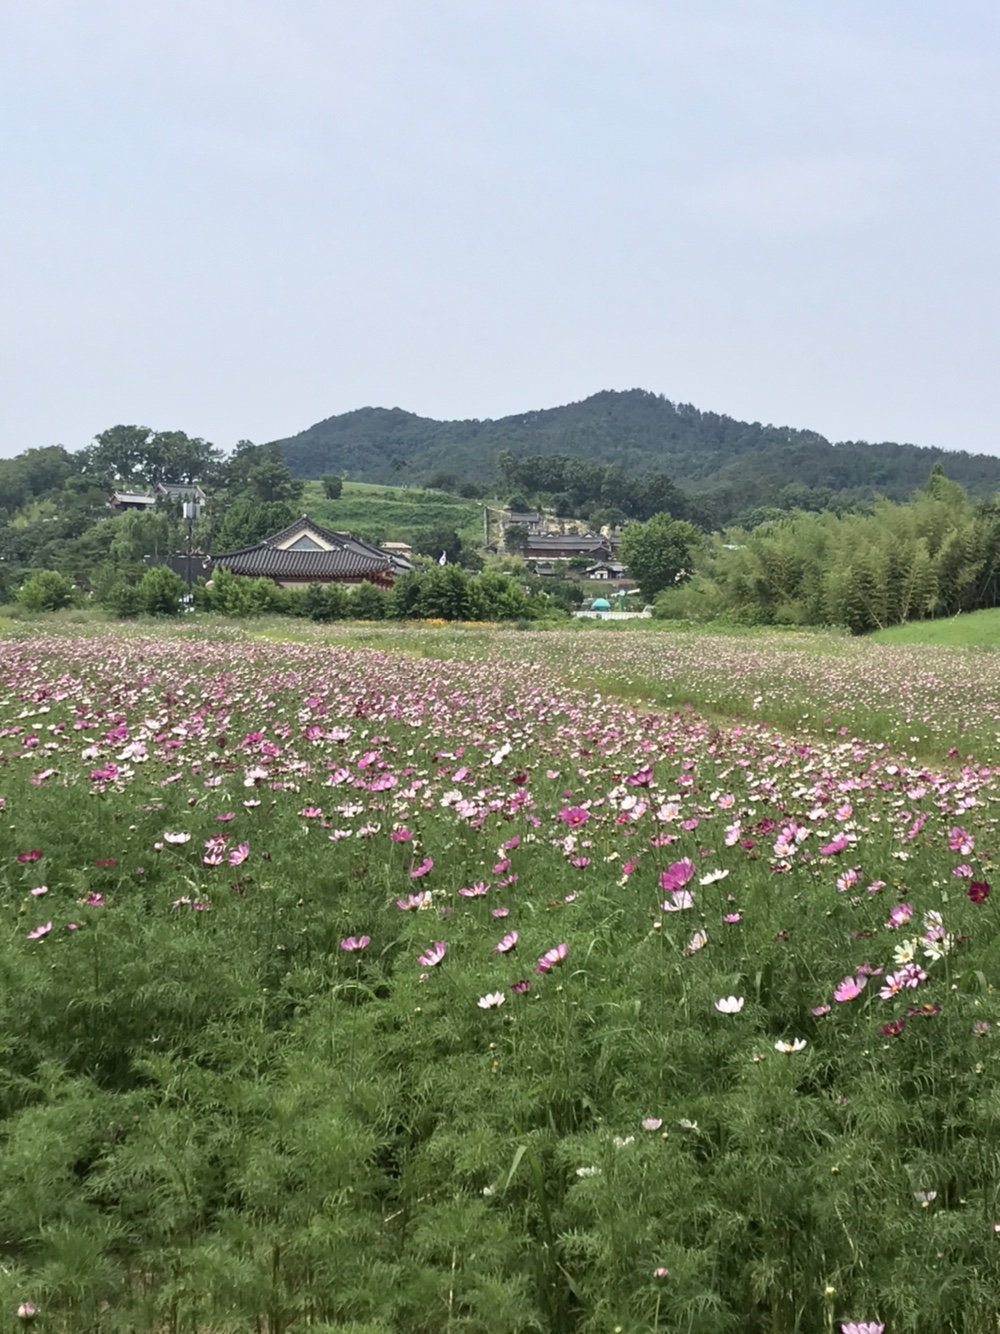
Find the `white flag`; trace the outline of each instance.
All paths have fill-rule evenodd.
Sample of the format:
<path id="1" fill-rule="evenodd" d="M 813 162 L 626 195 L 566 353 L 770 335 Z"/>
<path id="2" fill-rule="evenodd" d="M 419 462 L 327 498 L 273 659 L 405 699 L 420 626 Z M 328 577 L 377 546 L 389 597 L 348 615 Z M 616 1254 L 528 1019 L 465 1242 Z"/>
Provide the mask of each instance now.
<path id="1" fill-rule="evenodd" d="M 445 566 L 447 563 L 447 556 L 445 551 L 443 551 L 438 561 L 439 566 Z"/>

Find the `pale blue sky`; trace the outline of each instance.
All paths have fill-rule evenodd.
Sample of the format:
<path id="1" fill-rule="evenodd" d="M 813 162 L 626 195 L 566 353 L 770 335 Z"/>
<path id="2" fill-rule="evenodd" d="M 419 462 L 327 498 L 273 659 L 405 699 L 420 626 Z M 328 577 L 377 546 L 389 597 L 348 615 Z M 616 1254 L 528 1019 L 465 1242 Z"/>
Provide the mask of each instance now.
<path id="1" fill-rule="evenodd" d="M 737 417 L 814 428 L 833 438 L 893 439 L 999 453 L 1000 9 L 995 0 L 221 0 L 0 0 L 0 366 L 0 456 L 56 441 L 75 449 L 115 421 L 186 430 L 229 448 L 241 436 L 264 442 L 361 405 L 399 406 L 434 417 L 492 417 L 570 401 L 604 388 L 643 387 Z"/>

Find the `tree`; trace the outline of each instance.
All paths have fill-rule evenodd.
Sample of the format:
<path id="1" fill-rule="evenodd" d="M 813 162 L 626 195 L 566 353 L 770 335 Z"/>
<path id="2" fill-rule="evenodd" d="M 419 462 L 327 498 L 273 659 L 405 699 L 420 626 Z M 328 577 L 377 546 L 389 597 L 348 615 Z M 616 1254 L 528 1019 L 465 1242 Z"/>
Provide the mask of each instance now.
<path id="1" fill-rule="evenodd" d="M 54 611 L 73 605 L 78 599 L 78 592 L 71 580 L 61 573 L 50 570 L 43 570 L 34 575 L 23 584 L 17 595 L 17 602 L 27 610 L 35 612 Z"/>
<path id="2" fill-rule="evenodd" d="M 463 541 L 454 529 L 442 525 L 434 528 L 426 529 L 415 536 L 413 543 L 413 549 L 417 554 L 426 555 L 438 560 L 443 552 L 446 557 L 446 563 L 454 564 L 459 561 L 463 548 Z"/>
<path id="3" fill-rule="evenodd" d="M 177 616 L 180 611 L 180 600 L 185 591 L 184 581 L 167 566 L 159 566 L 146 571 L 138 585 L 138 599 L 141 610 L 149 616 Z"/>
<path id="4" fill-rule="evenodd" d="M 325 496 L 329 499 L 336 500 L 341 497 L 343 490 L 343 481 L 341 477 L 335 474 L 325 474 L 321 479 Z"/>
<path id="5" fill-rule="evenodd" d="M 230 552 L 254 545 L 291 524 L 296 518 L 295 512 L 287 502 L 260 503 L 248 498 L 235 501 L 227 510 L 212 547 L 219 552 Z"/>
<path id="6" fill-rule="evenodd" d="M 622 536 L 621 555 L 632 578 L 638 582 L 642 596 L 650 603 L 661 590 L 681 581 L 691 573 L 694 552 L 699 540 L 699 534 L 693 525 L 683 520 L 676 520 L 666 513 L 655 515 L 646 523 L 629 525 Z"/>
<path id="7" fill-rule="evenodd" d="M 504 530 L 503 538 L 505 550 L 513 554 L 519 554 L 524 552 L 528 544 L 529 538 L 529 530 L 522 524 L 510 524 Z"/>

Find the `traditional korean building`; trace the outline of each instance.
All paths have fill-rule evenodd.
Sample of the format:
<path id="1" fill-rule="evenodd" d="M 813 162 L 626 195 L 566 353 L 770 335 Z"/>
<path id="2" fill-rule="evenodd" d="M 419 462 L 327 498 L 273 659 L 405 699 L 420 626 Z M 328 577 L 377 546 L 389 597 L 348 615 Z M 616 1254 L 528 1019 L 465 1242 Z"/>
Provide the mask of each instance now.
<path id="1" fill-rule="evenodd" d="M 388 552 L 349 533 L 325 529 L 305 515 L 291 525 L 252 546 L 211 556 L 213 568 L 224 568 L 236 575 L 270 579 L 282 587 L 295 587 L 314 583 L 354 585 L 367 581 L 385 588 L 391 587 L 395 575 L 412 566 L 405 558 Z"/>

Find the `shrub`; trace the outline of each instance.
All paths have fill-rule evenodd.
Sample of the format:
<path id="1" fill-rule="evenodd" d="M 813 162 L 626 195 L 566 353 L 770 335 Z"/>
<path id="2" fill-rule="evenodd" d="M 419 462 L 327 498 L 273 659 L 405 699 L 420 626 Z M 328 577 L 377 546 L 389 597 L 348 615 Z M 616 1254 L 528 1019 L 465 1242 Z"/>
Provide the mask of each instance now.
<path id="1" fill-rule="evenodd" d="M 177 616 L 180 612 L 180 600 L 185 591 L 185 585 L 182 579 L 168 567 L 162 566 L 147 570 L 140 582 L 136 591 L 140 610 L 150 616 Z"/>
<path id="2" fill-rule="evenodd" d="M 75 585 L 64 575 L 55 571 L 41 571 L 28 579 L 21 587 L 17 595 L 17 601 L 24 609 L 34 612 L 54 611 L 77 604 L 79 600 L 79 594 Z"/>

